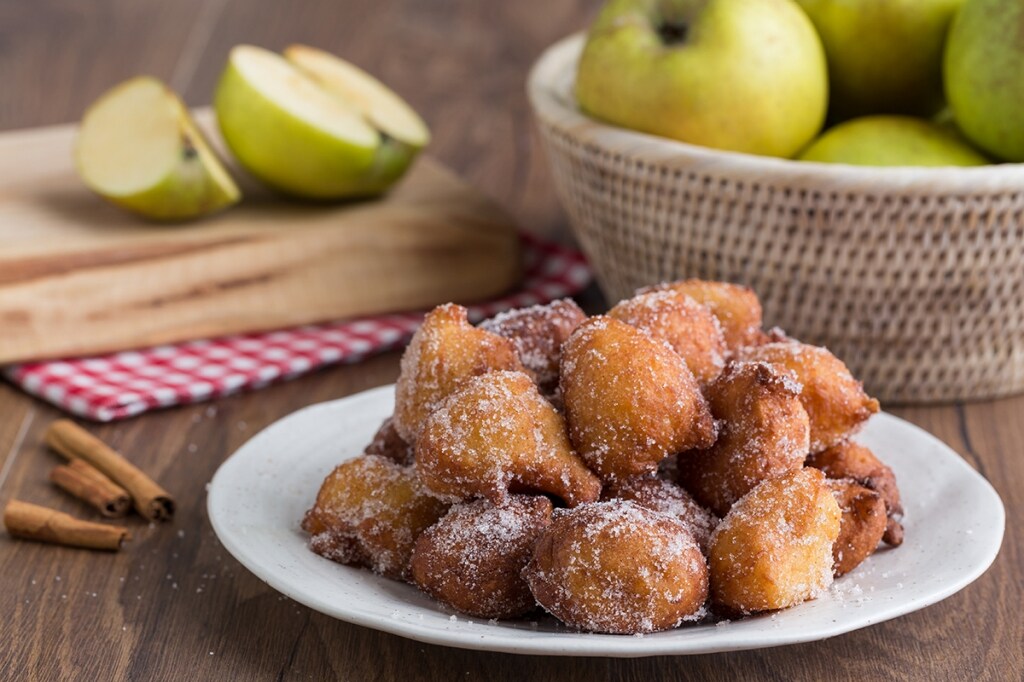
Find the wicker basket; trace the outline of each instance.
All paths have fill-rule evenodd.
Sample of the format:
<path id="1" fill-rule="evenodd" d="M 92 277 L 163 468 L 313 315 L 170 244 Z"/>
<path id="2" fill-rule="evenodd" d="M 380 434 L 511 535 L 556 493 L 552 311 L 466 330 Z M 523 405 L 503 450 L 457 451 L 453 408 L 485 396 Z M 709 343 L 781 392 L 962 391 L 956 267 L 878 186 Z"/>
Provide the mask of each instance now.
<path id="1" fill-rule="evenodd" d="M 1024 391 L 1024 164 L 968 168 L 871 168 L 799 162 L 712 150 L 621 129 L 584 117 L 576 107 L 571 91 L 583 38 L 575 35 L 551 47 L 536 64 L 529 78 L 529 94 L 553 170 L 556 187 L 582 247 L 594 267 L 599 284 L 613 302 L 646 284 L 688 276 L 745 283 L 755 289 L 764 304 L 766 324 L 780 326 L 798 338 L 828 347 L 849 365 L 876 397 L 893 402 L 933 402 L 994 397 Z"/>

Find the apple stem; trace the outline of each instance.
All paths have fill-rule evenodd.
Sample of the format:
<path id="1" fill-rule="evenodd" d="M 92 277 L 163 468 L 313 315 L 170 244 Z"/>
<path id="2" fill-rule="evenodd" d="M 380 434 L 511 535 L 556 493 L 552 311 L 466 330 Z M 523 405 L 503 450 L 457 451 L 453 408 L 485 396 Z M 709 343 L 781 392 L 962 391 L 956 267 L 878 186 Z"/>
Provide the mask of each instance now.
<path id="1" fill-rule="evenodd" d="M 658 33 L 660 38 L 665 45 L 674 45 L 684 42 L 687 36 L 688 30 L 687 24 L 682 23 L 668 22 L 663 22 L 658 27 Z"/>

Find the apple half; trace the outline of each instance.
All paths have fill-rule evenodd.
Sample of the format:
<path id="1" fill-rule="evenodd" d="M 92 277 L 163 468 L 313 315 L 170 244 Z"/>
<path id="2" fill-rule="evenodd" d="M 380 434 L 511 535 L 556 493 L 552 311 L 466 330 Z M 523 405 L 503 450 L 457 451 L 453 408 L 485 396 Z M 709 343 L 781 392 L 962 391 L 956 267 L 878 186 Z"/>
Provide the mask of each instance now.
<path id="1" fill-rule="evenodd" d="M 232 50 L 213 102 L 224 140 L 242 165 L 266 183 L 289 194 L 312 199 L 337 199 L 370 196 L 382 193 L 403 175 L 430 137 L 424 123 L 404 101 L 366 73 L 332 55 L 299 45 L 289 49 L 289 59 L 259 47 L 240 45 Z"/>
<path id="2" fill-rule="evenodd" d="M 90 189 L 115 204 L 154 220 L 177 221 L 195 218 L 221 210 L 240 201 L 240 191 L 195 124 L 187 108 L 178 96 L 159 80 L 144 76 L 131 79 L 109 90 L 87 110 L 80 127 L 75 150 L 75 159 L 80 176 Z"/>

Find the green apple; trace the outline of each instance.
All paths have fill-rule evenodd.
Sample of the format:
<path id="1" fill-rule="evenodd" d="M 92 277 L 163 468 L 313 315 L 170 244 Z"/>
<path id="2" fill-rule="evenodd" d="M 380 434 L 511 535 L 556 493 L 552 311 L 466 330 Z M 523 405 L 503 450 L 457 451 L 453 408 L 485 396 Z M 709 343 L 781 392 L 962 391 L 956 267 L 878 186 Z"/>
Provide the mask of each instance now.
<path id="1" fill-rule="evenodd" d="M 870 114 L 894 113 L 930 116 L 942 107 L 942 59 L 945 36 L 955 13 L 964 0 L 797 0 L 817 28 L 825 49 L 829 67 L 830 119 L 839 120 Z"/>
<path id="2" fill-rule="evenodd" d="M 357 70 L 332 67 L 321 57 L 304 61 L 315 62 L 318 68 L 300 67 L 277 54 L 258 47 L 244 45 L 233 48 L 214 97 L 215 113 L 225 141 L 240 163 L 261 180 L 287 193 L 312 199 L 333 199 L 369 196 L 384 192 L 403 175 L 428 137 L 425 126 L 397 96 L 384 97 L 385 87 L 375 82 L 377 89 L 367 86 L 373 79 Z"/>
<path id="3" fill-rule="evenodd" d="M 149 77 L 137 77 L 116 86 L 105 94 L 87 110 L 80 127 L 75 149 L 76 166 L 86 185 L 101 196 L 122 207 L 155 220 L 176 221 L 194 218 L 220 210 L 237 202 L 241 196 L 239 190 L 198 129 L 180 98 L 159 80 Z"/>
<path id="4" fill-rule="evenodd" d="M 967 137 L 978 146 L 996 157 L 1009 161 L 1024 162 L 1024 4 L 1019 0 L 967 0 L 957 15 L 949 32 L 944 61 L 944 78 L 946 94 L 956 122 Z"/>
<path id="5" fill-rule="evenodd" d="M 827 107 L 827 69 L 822 45 L 809 19 L 792 0 L 609 0 L 590 29 L 577 71 L 576 96 L 582 111 L 613 124 L 698 145 L 763 155 L 791 157 L 821 130 Z"/>
<path id="6" fill-rule="evenodd" d="M 988 164 L 988 160 L 976 151 L 953 130 L 940 124 L 912 117 L 883 115 L 858 118 L 841 123 L 829 129 L 816 140 L 799 156 L 799 160 L 870 166 L 972 166 Z"/>

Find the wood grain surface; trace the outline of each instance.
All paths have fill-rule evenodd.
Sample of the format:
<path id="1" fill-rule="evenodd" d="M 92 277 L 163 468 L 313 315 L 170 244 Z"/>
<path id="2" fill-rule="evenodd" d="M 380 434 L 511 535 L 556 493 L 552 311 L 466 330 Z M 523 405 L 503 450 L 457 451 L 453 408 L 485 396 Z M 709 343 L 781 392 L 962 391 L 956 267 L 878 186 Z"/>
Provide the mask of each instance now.
<path id="1" fill-rule="evenodd" d="M 245 183 L 241 205 L 199 222 L 175 225 L 155 225 L 101 201 L 84 187 L 73 168 L 72 149 L 76 127 L 68 124 L 0 134 L 0 362 L 94 354 L 184 340 L 279 328 L 355 316 L 423 308 L 449 301 L 468 302 L 486 299 L 509 290 L 521 276 L 519 240 L 513 222 L 495 203 L 430 158 L 421 158 L 394 190 L 376 200 L 326 206 L 288 200 L 253 181 Z M 218 140 L 211 112 L 203 111 L 200 120 L 210 139 Z"/>
<path id="2" fill-rule="evenodd" d="M 942 438 L 991 481 L 1007 505 L 1008 524 L 1002 552 L 989 572 L 957 595 L 914 614 L 822 642 L 731 654 L 629 660 L 517 656 L 458 650 L 427 645 L 333 620 L 283 598 L 241 567 L 219 546 L 206 518 L 204 486 L 220 463 L 256 431 L 297 408 L 393 381 L 397 374 L 397 353 L 216 402 L 164 411 L 93 429 L 175 493 L 180 507 L 174 523 L 152 527 L 133 521 L 134 542 L 118 555 L 92 553 L 0 538 L 0 679 L 263 680 L 639 680 L 1021 680 L 1024 676 L 1024 539 L 1019 522 L 1024 506 L 1024 398 L 972 404 L 892 410 Z M 242 41 L 278 48 L 298 40 L 333 50 L 380 74 L 423 113 L 436 135 L 431 152 L 498 201 L 529 229 L 565 237 L 566 227 L 532 128 L 523 90 L 526 69 L 545 45 L 585 24 L 597 9 L 597 0 L 486 2 L 475 0 L 310 0 L 291 4 L 266 0 L 96 0 L 92 1 L 0 2 L 0 128 L 9 129 L 75 121 L 89 101 L 110 84 L 137 73 L 151 73 L 173 82 L 192 105 L 206 104 L 229 47 Z M 0 383 L 0 502 L 16 497 L 88 517 L 88 510 L 51 487 L 45 473 L 59 460 L 41 446 L 42 432 L 59 412 Z M 601 308 L 601 298 L 592 290 L 582 300 L 591 311 Z"/>

